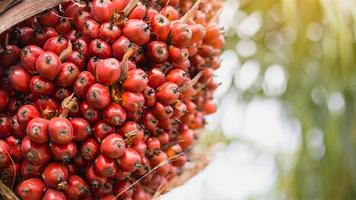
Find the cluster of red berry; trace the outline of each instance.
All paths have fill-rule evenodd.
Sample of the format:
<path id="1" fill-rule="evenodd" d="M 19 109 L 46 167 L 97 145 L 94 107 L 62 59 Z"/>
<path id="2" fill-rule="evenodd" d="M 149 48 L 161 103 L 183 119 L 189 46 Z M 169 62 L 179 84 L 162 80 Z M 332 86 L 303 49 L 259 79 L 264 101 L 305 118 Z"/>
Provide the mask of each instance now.
<path id="1" fill-rule="evenodd" d="M 204 127 L 204 116 L 215 112 L 216 107 L 212 100 L 214 90 L 219 86 L 214 79 L 214 71 L 220 67 L 220 56 L 224 41 L 219 28 L 215 22 L 216 14 L 221 5 L 217 1 L 205 2 L 186 0 L 95 0 L 86 2 L 76 1 L 65 1 L 57 7 L 26 20 L 8 30 L 0 35 L 0 40 L 3 46 L 0 50 L 0 180 L 13 189 L 18 197 L 25 200 L 99 199 L 104 200 L 121 199 L 145 200 L 152 199 L 152 195 L 182 172 L 183 167 L 189 158 L 189 152 L 197 135 L 196 130 Z"/>

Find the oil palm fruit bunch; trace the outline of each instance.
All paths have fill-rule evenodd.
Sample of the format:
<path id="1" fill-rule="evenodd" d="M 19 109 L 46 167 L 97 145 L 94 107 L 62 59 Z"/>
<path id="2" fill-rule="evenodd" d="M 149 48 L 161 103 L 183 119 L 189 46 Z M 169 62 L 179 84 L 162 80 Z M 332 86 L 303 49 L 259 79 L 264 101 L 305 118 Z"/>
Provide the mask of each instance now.
<path id="1" fill-rule="evenodd" d="M 214 91 L 219 86 L 214 79 L 214 71 L 220 67 L 220 54 L 224 43 L 224 39 L 216 22 L 217 14 L 221 6 L 220 1 L 162 0 L 94 0 L 90 1 L 65 1 L 56 7 L 41 13 L 14 26 L 0 35 L 1 46 L 0 51 L 0 179 L 22 200 L 102 199 L 150 200 L 156 192 L 184 171 L 184 166 L 189 159 L 189 154 L 199 134 L 197 130 L 205 126 L 204 116 L 216 112 L 216 107 L 212 100 Z"/>

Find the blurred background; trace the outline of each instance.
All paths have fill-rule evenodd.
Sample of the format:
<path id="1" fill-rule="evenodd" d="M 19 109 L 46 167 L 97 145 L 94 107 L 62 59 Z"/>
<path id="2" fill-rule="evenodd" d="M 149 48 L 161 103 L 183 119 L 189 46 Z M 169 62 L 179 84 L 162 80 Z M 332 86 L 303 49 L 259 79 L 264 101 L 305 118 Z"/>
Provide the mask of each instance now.
<path id="1" fill-rule="evenodd" d="M 242 199 L 331 200 L 349 200 L 356 199 L 356 45 L 356 1 L 352 0 L 226 0 L 220 16 L 220 23 L 226 37 L 226 47 L 221 59 L 223 64 L 216 74 L 221 84 L 216 95 L 216 101 L 219 106 L 218 112 L 207 119 L 209 123 L 202 136 L 202 148 L 208 144 L 220 142 L 213 150 L 210 165 L 198 175 L 183 186 L 174 190 L 161 199 L 166 200 L 238 200 Z"/>

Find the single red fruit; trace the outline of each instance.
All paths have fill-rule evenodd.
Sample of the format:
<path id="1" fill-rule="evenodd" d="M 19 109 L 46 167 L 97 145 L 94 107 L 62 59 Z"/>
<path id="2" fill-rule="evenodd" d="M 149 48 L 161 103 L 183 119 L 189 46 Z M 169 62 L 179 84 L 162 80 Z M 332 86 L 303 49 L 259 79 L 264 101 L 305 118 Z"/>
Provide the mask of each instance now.
<path id="1" fill-rule="evenodd" d="M 150 43 L 149 43 L 147 47 L 147 54 L 149 58 L 152 62 L 159 63 L 163 63 L 167 61 L 169 55 L 167 45 L 165 42 L 158 41 L 154 41 Z"/>
<path id="2" fill-rule="evenodd" d="M 153 35 L 157 37 L 157 40 L 163 41 L 167 41 L 169 33 L 170 27 L 170 22 L 164 15 L 160 14 L 157 14 L 152 17 L 150 21 L 151 23 L 151 28 Z"/>
<path id="3" fill-rule="evenodd" d="M 171 42 L 174 45 L 181 46 L 187 46 L 192 38 L 192 32 L 191 28 L 188 24 L 178 21 L 176 21 L 172 23 L 170 28 Z"/>
<path id="4" fill-rule="evenodd" d="M 41 118 L 33 118 L 29 123 L 26 130 L 28 138 L 33 142 L 42 144 L 48 142 L 49 138 L 48 133 L 48 125 L 49 121 L 45 119 Z"/>
<path id="5" fill-rule="evenodd" d="M 142 127 L 137 123 L 133 121 L 128 121 L 120 127 L 119 131 L 120 135 L 124 137 L 127 144 L 136 144 L 142 141 L 144 137 L 144 131 Z"/>
<path id="6" fill-rule="evenodd" d="M 96 123 L 94 127 L 94 136 L 100 143 L 102 140 L 103 139 L 110 134 L 114 133 L 115 129 L 114 127 L 110 126 L 104 122 L 103 121 L 99 121 L 101 122 Z"/>
<path id="7" fill-rule="evenodd" d="M 11 135 L 11 118 L 7 116 L 0 116 L 0 138 L 4 138 L 10 135 Z"/>
<path id="8" fill-rule="evenodd" d="M 73 142 L 71 142 L 67 144 L 59 144 L 51 143 L 50 145 L 53 156 L 55 160 L 61 161 L 65 163 L 67 163 L 71 160 L 70 159 L 74 158 L 78 151 L 77 146 L 77 144 Z"/>
<path id="9" fill-rule="evenodd" d="M 98 110 L 92 106 L 87 103 L 89 102 L 83 101 L 80 105 L 80 109 L 81 117 L 82 117 L 92 123 L 93 123 L 97 122 L 100 118 L 100 114 L 99 110 Z"/>
<path id="10" fill-rule="evenodd" d="M 149 78 L 148 84 L 149 86 L 155 89 L 162 85 L 162 84 L 166 82 L 166 78 L 165 74 L 161 68 L 159 68 L 155 67 L 150 70 L 148 74 L 148 80 Z"/>
<path id="11" fill-rule="evenodd" d="M 53 9 L 49 10 L 45 13 L 40 15 L 38 18 L 39 22 L 43 25 L 47 25 L 50 26 L 56 24 L 59 19 L 59 14 L 57 10 L 56 9 Z"/>
<path id="12" fill-rule="evenodd" d="M 139 168 L 141 164 L 141 158 L 138 152 L 131 148 L 126 148 L 124 154 L 117 160 L 116 160 L 118 165 L 121 169 L 125 171 L 132 172 Z"/>
<path id="13" fill-rule="evenodd" d="M 71 22 L 68 18 L 64 17 L 60 17 L 56 26 L 56 28 L 57 32 L 61 34 L 61 35 L 65 35 L 69 30 L 70 32 L 71 26 Z"/>
<path id="14" fill-rule="evenodd" d="M 80 153 L 82 156 L 83 157 L 88 160 L 92 160 L 91 161 L 95 159 L 99 153 L 100 149 L 99 145 L 94 138 L 90 137 L 83 141 L 80 148 Z"/>
<path id="15" fill-rule="evenodd" d="M 8 77 L 12 88 L 16 91 L 21 92 L 30 92 L 30 82 L 32 77 L 23 67 L 19 65 L 15 65 L 9 69 L 9 73 Z"/>
<path id="16" fill-rule="evenodd" d="M 120 78 L 121 72 L 121 68 L 120 64 L 118 60 L 114 58 L 106 58 L 108 59 L 103 59 L 98 62 L 95 68 L 95 73 L 96 79 L 98 82 L 108 86 L 112 85 L 117 82 Z"/>
<path id="17" fill-rule="evenodd" d="M 95 108 L 100 109 L 102 109 L 109 105 L 111 101 L 110 93 L 108 87 L 105 86 L 98 83 L 94 83 L 89 89 L 87 93 L 86 98 L 89 104 Z"/>
<path id="18" fill-rule="evenodd" d="M 109 158 L 116 159 L 120 157 L 124 154 L 125 146 L 125 142 L 121 136 L 117 134 L 111 134 L 104 138 L 102 142 L 101 143 L 100 149 L 102 154 L 103 155 Z"/>
<path id="19" fill-rule="evenodd" d="M 31 45 L 24 47 L 21 52 L 21 65 L 29 72 L 33 74 L 34 73 L 36 73 L 36 63 L 37 59 L 43 52 L 43 50 L 39 47 L 34 45 Z"/>
<path id="20" fill-rule="evenodd" d="M 125 110 L 120 106 L 121 105 L 116 103 L 112 103 L 104 109 L 102 113 L 102 119 L 108 124 L 112 126 L 119 126 L 123 124 L 126 120 L 127 116 Z"/>
<path id="21" fill-rule="evenodd" d="M 171 82 L 166 82 L 157 89 L 157 100 L 166 105 L 169 105 L 175 103 L 178 99 L 180 94 L 179 89 L 179 88 L 175 83 Z"/>
<path id="22" fill-rule="evenodd" d="M 41 200 L 43 195 L 45 191 L 47 186 L 46 185 L 43 181 L 42 179 L 36 178 L 31 178 L 21 182 L 17 187 L 16 192 L 19 197 L 23 200 Z"/>
<path id="23" fill-rule="evenodd" d="M 123 35 L 130 39 L 130 40 L 138 45 L 142 45 L 148 42 L 150 38 L 150 29 L 149 25 L 142 20 L 134 19 L 129 19 L 125 24 L 125 25 L 122 30 Z"/>
<path id="24" fill-rule="evenodd" d="M 67 180 L 68 186 L 67 190 L 65 192 L 67 198 L 72 199 L 79 199 L 87 197 L 90 193 L 90 191 L 89 187 L 83 179 L 79 176 L 75 175 L 71 175 Z"/>
<path id="25" fill-rule="evenodd" d="M 21 140 L 17 138 L 14 136 L 10 136 L 5 139 L 6 143 L 9 147 L 10 151 L 10 155 L 14 158 L 19 160 L 23 159 L 23 157 L 21 149 Z"/>
<path id="26" fill-rule="evenodd" d="M 122 36 L 112 44 L 112 48 L 114 57 L 120 60 L 122 60 L 122 59 L 124 55 L 129 49 L 132 45 L 130 40 L 126 37 L 124 36 Z"/>
<path id="27" fill-rule="evenodd" d="M 136 92 L 142 92 L 146 87 L 148 83 L 148 77 L 146 73 L 141 69 L 133 69 L 129 71 L 128 71 L 126 79 L 123 81 L 122 85 L 125 91 Z"/>
<path id="28" fill-rule="evenodd" d="M 147 86 L 143 92 L 143 94 L 145 98 L 145 105 L 146 107 L 150 107 L 156 104 L 156 94 L 154 89 L 148 86 Z"/>
<path id="29" fill-rule="evenodd" d="M 4 49 L 0 54 L 0 66 L 1 66 L 6 69 L 6 68 L 10 67 L 16 63 L 19 59 L 20 58 L 21 50 L 15 45 L 6 45 Z"/>
<path id="30" fill-rule="evenodd" d="M 117 171 L 117 167 L 115 161 L 115 160 L 108 158 L 102 155 L 99 155 L 96 159 L 93 166 L 95 172 L 99 175 L 105 177 L 111 177 L 115 175 Z"/>
<path id="31" fill-rule="evenodd" d="M 55 117 L 50 120 L 48 126 L 48 131 L 51 141 L 57 144 L 66 144 L 70 143 L 73 139 L 74 138 L 73 127 L 71 123 L 68 119 L 61 117 Z"/>
<path id="32" fill-rule="evenodd" d="M 77 80 L 73 83 L 73 89 L 76 95 L 77 96 L 83 98 L 86 96 L 88 90 L 95 82 L 95 78 L 92 73 L 91 73 L 87 71 L 82 71 L 78 76 Z"/>
<path id="33" fill-rule="evenodd" d="M 114 11 L 114 5 L 111 0 L 94 0 L 92 3 L 91 12 L 91 16 L 99 22 L 102 23 L 108 22 L 110 19 Z"/>
<path id="34" fill-rule="evenodd" d="M 73 127 L 74 139 L 76 141 L 82 141 L 88 137 L 91 133 L 92 132 L 90 126 L 89 122 L 86 120 L 82 118 L 72 118 L 71 121 Z"/>
<path id="35" fill-rule="evenodd" d="M 43 197 L 42 196 L 42 200 L 66 200 L 66 198 L 63 192 L 50 188 L 48 188 L 45 193 Z"/>
<path id="36" fill-rule="evenodd" d="M 55 36 L 57 37 L 52 37 L 47 40 L 43 47 L 44 52 L 45 51 L 48 51 L 57 54 L 59 56 L 62 52 L 64 50 L 68 47 L 69 44 L 67 40 L 62 36 Z"/>
<path id="37" fill-rule="evenodd" d="M 28 137 L 26 137 L 22 139 L 21 149 L 25 159 L 30 163 L 35 165 L 39 165 L 47 163 L 50 160 L 51 156 L 51 155 L 48 144 L 40 144 L 30 141 Z"/>
<path id="38" fill-rule="evenodd" d="M 96 40 L 92 40 L 89 47 L 89 54 L 92 56 L 96 56 L 96 57 L 104 59 L 104 58 L 108 58 L 112 57 L 112 50 L 110 45 L 106 42 L 100 39 L 94 39 Z"/>
<path id="39" fill-rule="evenodd" d="M 61 69 L 61 62 L 58 56 L 52 52 L 43 52 L 38 58 L 36 62 L 36 68 L 38 72 L 42 77 L 52 80 L 54 80 L 56 76 L 57 76 Z"/>
<path id="40" fill-rule="evenodd" d="M 31 79 L 30 83 L 30 87 L 32 94 L 39 96 L 46 95 L 50 95 L 53 91 L 55 87 L 55 84 L 50 80 L 44 78 L 40 76 L 35 76 Z"/>
<path id="41" fill-rule="evenodd" d="M 99 37 L 100 29 L 100 24 L 94 20 L 92 19 L 87 19 L 84 24 L 82 29 L 82 33 L 83 35 L 92 39 L 98 38 Z"/>
<path id="42" fill-rule="evenodd" d="M 0 168 L 2 168 L 7 166 L 11 163 L 10 154 L 10 148 L 8 144 L 3 140 L 0 140 Z"/>
<path id="43" fill-rule="evenodd" d="M 80 72 L 79 69 L 74 63 L 67 62 L 62 64 L 61 63 L 61 67 L 60 71 L 55 80 L 56 84 L 62 87 L 67 87 L 72 86 L 72 85 L 79 75 Z"/>
<path id="44" fill-rule="evenodd" d="M 45 183 L 49 186 L 60 189 L 66 189 L 67 185 L 66 181 L 69 175 L 68 172 L 67 168 L 63 165 L 59 163 L 58 163 L 53 162 L 48 165 L 47 165 L 42 174 L 42 177 Z"/>
<path id="45" fill-rule="evenodd" d="M 40 114 L 36 107 L 32 105 L 25 105 L 21 107 L 20 107 L 17 113 L 17 119 L 21 127 L 23 127 L 25 130 L 28 124 L 32 119 L 40 117 Z"/>
<path id="46" fill-rule="evenodd" d="M 21 173 L 22 177 L 26 179 L 31 178 L 40 178 L 42 173 L 44 169 L 44 165 L 36 165 L 32 164 L 26 160 L 22 162 L 21 169 Z"/>
<path id="47" fill-rule="evenodd" d="M 91 165 L 87 167 L 86 166 L 85 173 L 86 180 L 87 178 L 92 189 L 99 188 L 103 186 L 107 181 L 107 178 L 99 175 L 96 173 L 93 167 L 93 165 Z"/>
<path id="48" fill-rule="evenodd" d="M 140 93 L 127 92 L 123 92 L 121 98 L 121 104 L 123 108 L 128 112 L 126 113 L 142 112 L 143 107 L 145 102 L 144 96 Z"/>
<path id="49" fill-rule="evenodd" d="M 99 34 L 101 39 L 107 42 L 111 42 L 111 43 L 115 41 L 120 37 L 121 33 L 121 29 L 117 26 L 111 23 L 103 23 L 100 28 L 100 34 Z"/>

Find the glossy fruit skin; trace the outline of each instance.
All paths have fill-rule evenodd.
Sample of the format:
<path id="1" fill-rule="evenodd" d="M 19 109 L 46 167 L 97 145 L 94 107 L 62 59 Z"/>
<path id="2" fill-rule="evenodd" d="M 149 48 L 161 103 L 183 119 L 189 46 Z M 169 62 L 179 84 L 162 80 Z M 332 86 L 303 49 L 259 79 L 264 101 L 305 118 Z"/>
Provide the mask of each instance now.
<path id="1" fill-rule="evenodd" d="M 78 76 L 77 80 L 73 83 L 73 89 L 76 95 L 77 96 L 82 98 L 86 96 L 87 92 L 91 86 L 95 83 L 95 78 L 92 73 L 91 73 L 87 71 L 82 71 Z"/>
<path id="2" fill-rule="evenodd" d="M 0 89 L 0 112 L 4 111 L 6 108 L 8 104 L 10 99 L 9 98 L 8 93 L 4 90 Z"/>
<path id="3" fill-rule="evenodd" d="M 144 137 L 144 129 L 137 123 L 133 121 L 126 121 L 125 124 L 122 125 L 119 130 L 120 135 L 125 138 L 127 144 L 136 144 L 142 141 Z"/>
<path id="4" fill-rule="evenodd" d="M 128 50 L 131 46 L 132 45 L 130 40 L 126 37 L 125 36 L 121 36 L 112 44 L 113 56 L 119 60 L 123 60 L 122 59 L 124 55 Z"/>
<path id="5" fill-rule="evenodd" d="M 167 61 L 168 57 L 169 57 L 167 44 L 164 42 L 158 41 L 154 41 L 150 43 L 149 42 L 147 49 L 147 54 L 148 56 L 153 62 L 158 63 L 163 63 Z"/>
<path id="6" fill-rule="evenodd" d="M 21 65 L 29 72 L 33 74 L 34 73 L 36 72 L 36 61 L 39 56 L 43 53 L 43 51 L 40 47 L 33 45 L 29 45 L 25 47 L 24 47 L 21 52 L 21 58 L 20 56 L 21 61 Z"/>
<path id="7" fill-rule="evenodd" d="M 76 175 L 71 175 L 67 180 L 68 185 L 68 189 L 65 191 L 66 197 L 70 198 L 71 199 L 78 199 L 82 198 L 87 197 L 90 192 L 89 187 L 84 180 L 80 177 Z"/>
<path id="8" fill-rule="evenodd" d="M 98 83 L 95 83 L 89 88 L 87 93 L 86 98 L 89 104 L 95 108 L 100 109 L 102 109 L 109 105 L 111 101 L 110 97 L 110 93 L 108 87 L 105 86 Z"/>
<path id="9" fill-rule="evenodd" d="M 82 29 L 82 34 L 87 37 L 94 39 L 99 37 L 100 29 L 100 24 L 94 20 L 92 19 L 88 19 L 84 24 L 84 25 Z"/>
<path id="10" fill-rule="evenodd" d="M 22 199 L 25 200 L 41 200 L 42 197 L 45 191 L 47 186 L 46 185 L 41 179 L 37 178 L 31 178 L 21 182 L 18 186 L 16 190 L 17 195 Z"/>
<path id="11" fill-rule="evenodd" d="M 120 157 L 124 154 L 125 148 L 125 142 L 121 136 L 117 134 L 111 134 L 104 138 L 100 146 L 101 154 L 109 158 L 116 159 Z"/>
<path id="12" fill-rule="evenodd" d="M 125 111 L 120 105 L 121 104 L 114 103 L 112 103 L 104 109 L 102 113 L 102 119 L 108 124 L 115 127 L 115 126 L 119 126 L 123 124 L 126 121 L 127 115 Z"/>
<path id="13" fill-rule="evenodd" d="M 9 145 L 5 142 L 6 141 L 0 140 L 0 166 L 1 168 L 4 167 L 8 166 L 11 162 L 10 155 L 10 149 Z"/>
<path id="14" fill-rule="evenodd" d="M 19 122 L 20 126 L 26 129 L 28 124 L 32 119 L 40 117 L 40 114 L 38 110 L 35 106 L 31 105 L 23 105 L 25 106 L 21 106 L 18 111 L 16 117 L 17 115 L 18 124 Z"/>
<path id="15" fill-rule="evenodd" d="M 41 118 L 33 118 L 29 123 L 26 130 L 28 138 L 33 142 L 43 144 L 41 143 L 45 143 L 49 141 L 48 131 L 48 127 L 49 121 L 45 119 Z"/>
<path id="16" fill-rule="evenodd" d="M 126 148 L 124 153 L 122 157 L 121 157 L 117 160 L 118 167 L 125 171 L 132 172 L 138 168 L 141 162 L 141 158 L 138 152 L 131 148 Z"/>
<path id="17" fill-rule="evenodd" d="M 84 101 L 80 104 L 80 116 L 91 123 L 95 123 L 96 122 L 100 119 L 99 117 L 100 114 L 99 110 L 98 110 L 89 104 L 88 102 Z"/>
<path id="18" fill-rule="evenodd" d="M 99 175 L 105 177 L 111 177 L 115 175 L 117 170 L 118 170 L 116 165 L 115 160 L 108 158 L 104 157 L 103 155 L 99 155 L 96 159 L 94 163 L 94 171 Z"/>
<path id="19" fill-rule="evenodd" d="M 21 141 L 20 139 L 15 137 L 16 136 L 10 136 L 5 139 L 6 144 L 9 146 L 9 152 L 12 157 L 16 159 L 21 160 L 23 159 L 23 157 L 21 149 Z"/>
<path id="20" fill-rule="evenodd" d="M 67 163 L 71 160 L 70 159 L 74 158 L 78 151 L 76 143 L 72 142 L 71 142 L 67 144 L 58 144 L 52 143 L 50 144 L 51 150 L 52 153 L 55 160 L 65 162 L 63 163 Z"/>
<path id="21" fill-rule="evenodd" d="M 48 131 L 51 141 L 57 144 L 67 144 L 73 140 L 74 136 L 74 132 L 73 127 L 71 123 L 68 119 L 61 117 L 55 117 L 50 120 L 48 126 Z"/>
<path id="22" fill-rule="evenodd" d="M 23 154 L 25 159 L 30 163 L 35 165 L 39 165 L 47 163 L 50 159 L 51 158 L 51 154 L 49 149 L 48 144 L 40 144 L 30 141 L 28 137 L 24 137 L 21 144 L 21 150 Z"/>
<path id="23" fill-rule="evenodd" d="M 66 200 L 66 198 L 63 192 L 50 188 L 48 188 L 45 193 L 42 199 L 43 200 Z"/>
<path id="24" fill-rule="evenodd" d="M 56 24 L 59 19 L 59 15 L 57 10 L 53 9 L 48 11 L 47 12 L 39 17 L 39 22 L 44 25 L 51 25 Z"/>
<path id="25" fill-rule="evenodd" d="M 157 89 L 157 100 L 161 102 L 166 105 L 169 105 L 174 103 L 178 100 L 179 96 L 180 95 L 178 86 L 175 83 L 171 82 L 166 82 Z"/>
<path id="26" fill-rule="evenodd" d="M 121 34 L 121 30 L 118 26 L 114 25 L 111 23 L 103 23 L 100 28 L 100 32 L 99 35 L 102 40 L 109 42 L 113 42 L 117 40 L 120 36 Z"/>
<path id="27" fill-rule="evenodd" d="M 118 60 L 114 58 L 106 58 L 108 59 L 103 59 L 98 62 L 95 69 L 95 73 L 96 79 L 98 82 L 108 86 L 112 85 L 118 81 L 120 81 L 119 80 L 121 73 L 121 68 L 120 64 Z"/>
<path id="28" fill-rule="evenodd" d="M 95 56 L 103 59 L 112 57 L 112 50 L 110 45 L 106 42 L 100 39 L 94 39 L 96 40 L 92 40 L 89 46 L 89 53 L 91 56 Z"/>
<path id="29" fill-rule="evenodd" d="M 96 158 L 100 151 L 100 147 L 99 145 L 94 138 L 90 137 L 83 141 L 83 142 L 80 148 L 80 154 L 86 159 L 90 161 Z"/>
<path id="30" fill-rule="evenodd" d="M 42 177 L 44 181 L 47 185 L 51 187 L 65 189 L 64 186 L 65 185 L 59 185 L 62 184 L 68 177 L 68 171 L 66 167 L 59 163 L 54 163 L 54 162 L 47 165 L 42 174 Z"/>
<path id="31" fill-rule="evenodd" d="M 156 94 L 154 89 L 148 86 L 147 86 L 143 92 L 143 94 L 145 98 L 145 106 L 150 107 L 156 104 Z"/>
<path id="32" fill-rule="evenodd" d="M 122 30 L 123 35 L 130 39 L 130 40 L 138 45 L 142 45 L 148 42 L 150 38 L 150 29 L 147 23 L 146 24 L 143 20 L 133 19 L 129 19 L 125 24 L 125 25 Z"/>
<path id="33" fill-rule="evenodd" d="M 51 94 L 53 91 L 55 87 L 55 84 L 51 81 L 40 76 L 35 76 L 31 79 L 30 84 L 31 93 L 38 96 L 47 95 Z"/>
<path id="34" fill-rule="evenodd" d="M 58 37 L 52 37 L 47 40 L 43 47 L 44 52 L 45 51 L 52 52 L 58 55 L 59 56 L 62 52 L 62 51 L 68 47 L 68 42 L 65 38 L 61 36 L 56 36 Z"/>
<path id="35" fill-rule="evenodd" d="M 91 16 L 99 22 L 102 23 L 108 22 L 109 21 L 114 10 L 114 5 L 111 0 L 95 0 L 92 2 L 91 15 Z"/>
<path id="36" fill-rule="evenodd" d="M 38 58 L 36 62 L 36 69 L 37 71 L 41 76 L 50 80 L 54 80 L 60 71 L 61 69 L 61 62 L 59 58 L 56 54 L 53 53 L 48 51 L 49 52 L 43 52 Z"/>
<path id="37" fill-rule="evenodd" d="M 93 165 L 89 165 L 91 166 L 86 167 L 85 171 L 85 175 L 89 182 L 92 189 L 97 188 L 99 188 L 103 186 L 107 180 L 107 178 L 99 175 L 96 173 L 93 167 Z"/>
<path id="38" fill-rule="evenodd" d="M 125 80 L 123 81 L 122 85 L 125 91 L 136 92 L 142 92 L 146 87 L 148 83 L 148 77 L 146 73 L 141 69 L 133 69 L 129 71 Z"/>
<path id="39" fill-rule="evenodd" d="M 163 41 L 167 41 L 170 29 L 170 22 L 164 15 L 160 14 L 156 14 L 151 18 L 150 23 L 151 21 L 151 27 L 153 35 L 157 37 L 157 40 Z"/>
<path id="40" fill-rule="evenodd" d="M 143 93 L 124 92 L 121 97 L 121 105 L 127 112 L 128 113 L 133 112 L 133 113 L 137 112 L 141 112 L 144 105 L 144 100 L 145 102 L 144 96 L 141 94 Z"/>
<path id="41" fill-rule="evenodd" d="M 15 65 L 9 69 L 9 81 L 11 85 L 11 86 L 15 91 L 22 92 L 26 92 L 24 93 L 30 92 L 30 82 L 32 77 L 23 67 L 19 65 Z"/>
<path id="42" fill-rule="evenodd" d="M 73 118 L 70 120 L 73 127 L 73 130 L 74 136 L 73 140 L 78 141 L 82 141 L 86 139 L 90 135 L 92 131 L 90 127 L 90 123 L 86 120 L 82 118 Z"/>
<path id="43" fill-rule="evenodd" d="M 107 136 L 115 132 L 115 128 L 109 125 L 102 121 L 100 121 L 94 125 L 94 131 L 93 129 L 94 134 L 94 138 L 98 141 L 100 142 Z"/>
<path id="44" fill-rule="evenodd" d="M 170 29 L 171 38 L 171 42 L 173 45 L 184 46 L 188 44 L 192 38 L 192 32 L 191 28 L 188 24 L 177 21 L 173 23 L 172 22 Z"/>
<path id="45" fill-rule="evenodd" d="M 22 162 L 21 169 L 21 175 L 22 175 L 24 179 L 33 178 L 40 178 L 45 166 L 43 165 L 34 165 L 25 160 L 25 161 Z"/>
<path id="46" fill-rule="evenodd" d="M 80 72 L 79 69 L 74 63 L 67 62 L 62 64 L 61 65 L 61 69 L 55 80 L 56 84 L 62 87 L 68 87 L 72 85 L 79 75 Z"/>
<path id="47" fill-rule="evenodd" d="M 0 116 L 0 138 L 4 138 L 10 135 L 11 135 L 11 121 L 10 117 L 4 116 Z"/>

